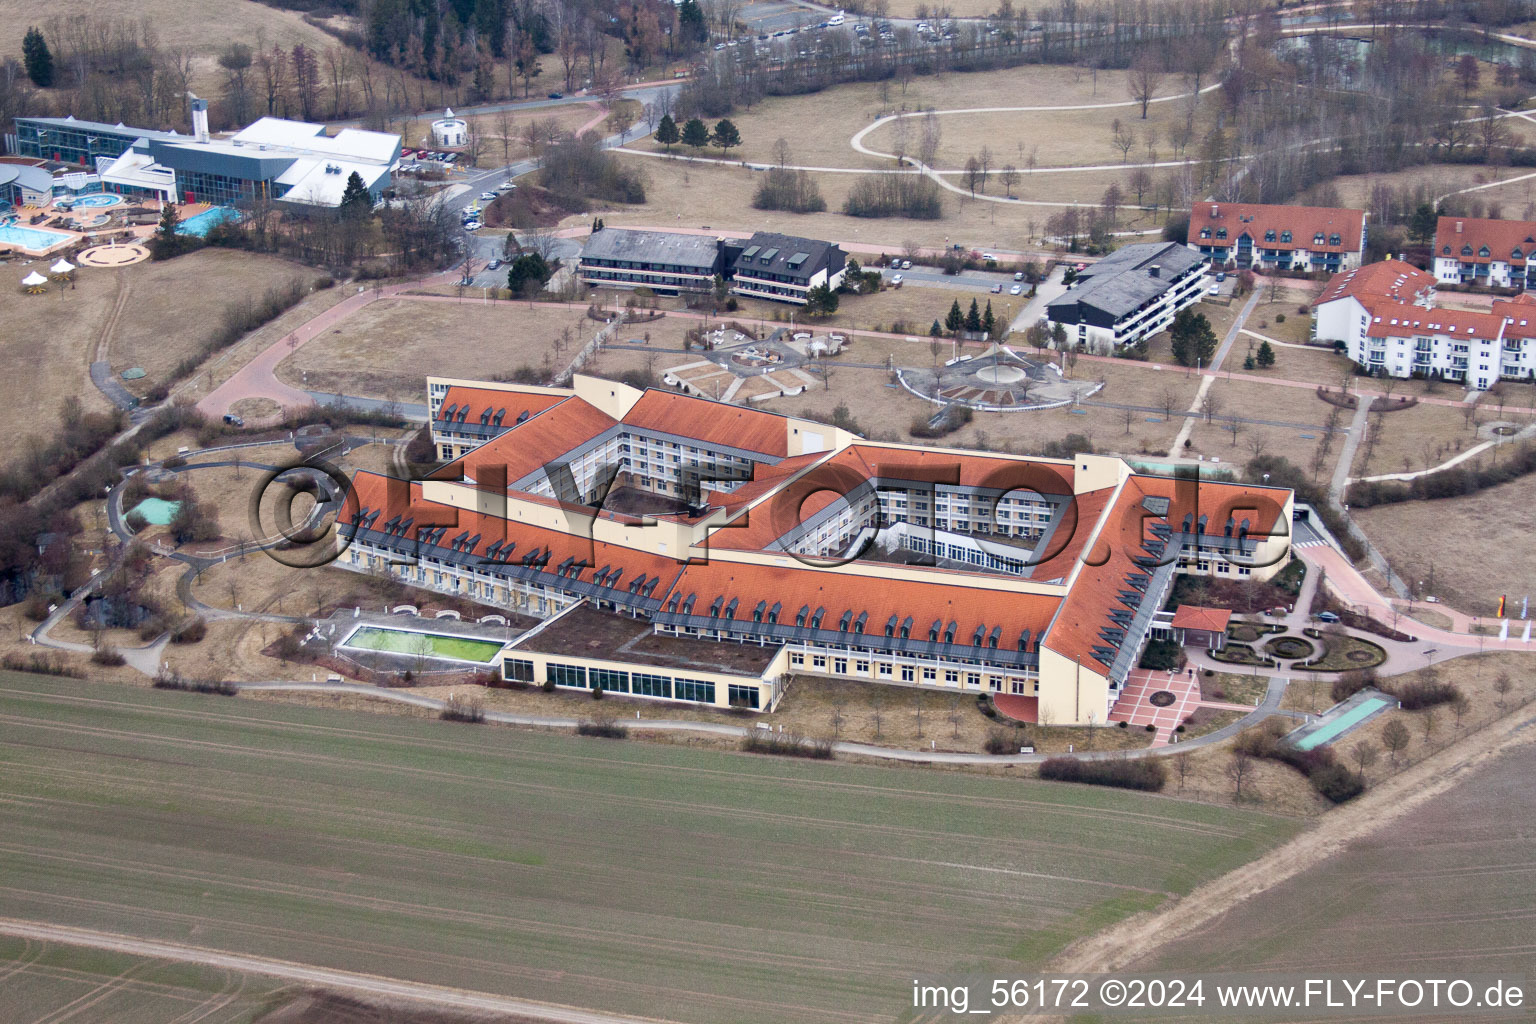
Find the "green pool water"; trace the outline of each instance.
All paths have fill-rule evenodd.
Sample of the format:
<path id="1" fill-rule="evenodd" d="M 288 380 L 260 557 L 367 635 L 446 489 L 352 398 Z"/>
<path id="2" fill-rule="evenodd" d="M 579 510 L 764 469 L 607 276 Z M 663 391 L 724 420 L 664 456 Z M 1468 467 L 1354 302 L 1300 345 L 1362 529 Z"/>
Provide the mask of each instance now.
<path id="1" fill-rule="evenodd" d="M 440 658 L 484 664 L 491 662 L 504 645 L 500 642 L 448 635 L 361 625 L 347 637 L 342 646 L 383 652 Z"/>
<path id="2" fill-rule="evenodd" d="M 1372 698 L 1361 703 L 1351 710 L 1340 715 L 1337 719 L 1302 738 L 1295 743 L 1296 748 L 1304 751 L 1313 749 L 1330 741 L 1346 732 L 1378 710 L 1388 705 L 1388 701 L 1378 698 Z"/>
<path id="3" fill-rule="evenodd" d="M 179 510 L 181 503 L 177 501 L 169 501 L 156 497 L 151 497 L 145 499 L 129 511 L 129 515 L 138 514 L 149 524 L 162 526 L 169 525 Z"/>

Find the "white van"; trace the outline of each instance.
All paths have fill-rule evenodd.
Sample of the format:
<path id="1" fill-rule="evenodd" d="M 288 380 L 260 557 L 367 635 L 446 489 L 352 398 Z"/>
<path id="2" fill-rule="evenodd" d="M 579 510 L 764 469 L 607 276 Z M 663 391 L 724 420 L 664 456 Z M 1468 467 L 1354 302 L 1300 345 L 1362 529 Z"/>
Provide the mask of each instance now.
<path id="1" fill-rule="evenodd" d="M 844 24 L 845 18 L 843 13 L 839 11 L 830 18 L 827 23 L 830 26 L 839 26 Z"/>

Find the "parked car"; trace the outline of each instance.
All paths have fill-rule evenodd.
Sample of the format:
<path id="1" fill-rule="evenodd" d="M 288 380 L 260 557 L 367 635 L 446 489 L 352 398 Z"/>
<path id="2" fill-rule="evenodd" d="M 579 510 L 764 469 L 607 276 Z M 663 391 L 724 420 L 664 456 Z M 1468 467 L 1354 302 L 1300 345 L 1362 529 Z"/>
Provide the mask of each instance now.
<path id="1" fill-rule="evenodd" d="M 244 427 L 244 420 L 239 416 L 234 414 L 226 413 L 223 417 L 223 422 L 228 425 L 240 428 Z"/>
<path id="2" fill-rule="evenodd" d="M 901 260 L 900 263 L 900 268 L 903 270 L 910 270 L 912 267 L 912 260 Z"/>
<path id="3" fill-rule="evenodd" d="M 467 222 L 463 225 L 465 230 L 473 232 L 482 228 L 483 224 L 478 220 L 472 220 Z"/>
<path id="4" fill-rule="evenodd" d="M 1220 295 L 1221 290 L 1219 285 L 1211 285 L 1208 290 L 1208 294 L 1213 295 Z"/>
<path id="5" fill-rule="evenodd" d="M 827 25 L 832 26 L 839 26 L 845 23 L 845 17 L 843 13 L 839 12 L 835 14 L 828 20 Z"/>
<path id="6" fill-rule="evenodd" d="M 487 263 L 486 268 L 487 271 L 494 271 L 498 269 L 503 265 L 503 261 L 499 259 L 494 259 Z"/>
<path id="7" fill-rule="evenodd" d="M 481 193 L 480 197 L 482 201 L 491 202 L 498 198 L 497 193 L 489 191 Z"/>
<path id="8" fill-rule="evenodd" d="M 563 93 L 556 91 L 552 91 L 547 94 L 549 99 L 557 100 L 563 98 Z"/>
<path id="9" fill-rule="evenodd" d="M 1215 280 L 1218 282 L 1222 282 L 1226 280 L 1226 276 L 1227 276 L 1225 272 L 1218 272 L 1215 276 Z"/>
<path id="10" fill-rule="evenodd" d="M 1330 611 L 1324 611 L 1317 614 L 1316 618 L 1321 622 L 1331 624 L 1336 624 L 1342 622 L 1339 615 Z"/>
<path id="11" fill-rule="evenodd" d="M 509 180 L 502 183 L 498 188 L 503 191 L 514 190 L 518 187 L 516 183 Z"/>
<path id="12" fill-rule="evenodd" d="M 899 273 L 892 276 L 890 283 L 894 287 L 900 287 L 903 282 L 903 275 Z"/>
<path id="13" fill-rule="evenodd" d="M 984 252 L 981 257 L 984 261 L 995 261 L 997 257 L 993 254 Z"/>
<path id="14" fill-rule="evenodd" d="M 1003 285 L 1000 283 L 992 285 L 991 292 L 995 294 L 1000 294 L 1003 289 Z"/>
<path id="15" fill-rule="evenodd" d="M 1015 284 L 1009 288 L 1009 294 L 1015 296 L 1021 295 L 1023 288 L 1021 284 Z"/>
<path id="16" fill-rule="evenodd" d="M 1025 276 L 1023 272 L 1015 272 L 1013 278 L 1016 282 L 1025 280 Z"/>

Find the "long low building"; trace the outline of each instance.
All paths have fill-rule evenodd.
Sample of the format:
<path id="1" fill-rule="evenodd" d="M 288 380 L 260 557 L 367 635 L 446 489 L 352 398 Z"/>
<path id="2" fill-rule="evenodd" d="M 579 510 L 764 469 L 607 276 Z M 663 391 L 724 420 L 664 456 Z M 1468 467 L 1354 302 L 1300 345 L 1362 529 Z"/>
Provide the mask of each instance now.
<path id="1" fill-rule="evenodd" d="M 645 288 L 663 294 L 708 293 L 718 278 L 725 282 L 732 295 L 805 305 L 811 290 L 820 286 L 837 289 L 846 275 L 847 255 L 834 243 L 760 231 L 745 240 L 673 232 L 604 227 L 592 233 L 578 261 L 578 278 L 588 286 L 626 289 Z"/>
<path id="2" fill-rule="evenodd" d="M 1069 341 L 1092 346 L 1130 346 L 1168 328 L 1178 312 L 1200 300 L 1206 278 L 1207 264 L 1200 256 L 1183 246 L 1173 242 L 1128 245 L 1081 271 L 1069 289 L 1046 305 L 1046 318 L 1067 328 Z"/>
<path id="3" fill-rule="evenodd" d="M 1366 213 L 1353 209 L 1304 206 L 1203 202 L 1191 207 L 1187 238 L 1188 246 L 1219 266 L 1248 269 L 1318 272 L 1338 272 L 1356 268 L 1361 264 L 1366 243 Z"/>
<path id="4" fill-rule="evenodd" d="M 1484 391 L 1500 379 L 1525 380 L 1536 378 L 1536 298 L 1524 294 L 1507 301 L 1495 301 L 1487 312 L 1439 307 L 1435 298 L 1436 277 L 1400 261 L 1384 261 L 1336 276 L 1315 305 L 1314 338 L 1340 344 L 1361 370 L 1376 376 L 1439 378 Z"/>
<path id="5" fill-rule="evenodd" d="M 1438 218 L 1434 244 L 1434 275 L 1437 283 L 1526 290 L 1536 285 L 1536 222 L 1442 216 Z"/>
<path id="6" fill-rule="evenodd" d="M 341 519 L 339 565 L 543 618 L 546 622 L 502 652 L 508 679 L 736 707 L 771 709 L 789 677 L 800 674 L 1034 699 L 1040 722 L 1102 724 L 1145 643 L 1177 572 L 1265 580 L 1288 559 L 1292 496 L 1288 490 L 1141 475 L 1113 456 L 1044 459 L 872 442 L 825 424 L 577 375 L 568 389 L 429 378 L 435 436 L 459 456 L 423 481 L 359 474 Z"/>
<path id="7" fill-rule="evenodd" d="M 357 174 L 375 199 L 390 183 L 400 155 L 401 141 L 398 135 L 348 128 L 329 136 L 324 125 L 265 116 L 228 138 L 213 137 L 208 130 L 206 100 L 192 100 L 192 134 L 157 131 L 66 118 L 17 117 L 16 142 L 19 154 L 80 165 L 99 178 L 101 189 L 125 194 L 150 196 L 176 202 L 220 204 L 272 200 L 303 207 L 337 207 L 351 174 Z"/>

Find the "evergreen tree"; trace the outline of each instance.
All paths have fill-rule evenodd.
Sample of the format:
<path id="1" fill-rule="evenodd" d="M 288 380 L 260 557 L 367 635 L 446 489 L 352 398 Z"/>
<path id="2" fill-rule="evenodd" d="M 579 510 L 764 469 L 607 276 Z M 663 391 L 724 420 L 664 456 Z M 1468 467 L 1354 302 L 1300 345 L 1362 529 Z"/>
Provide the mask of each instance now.
<path id="1" fill-rule="evenodd" d="M 1276 361 L 1276 356 L 1273 348 L 1268 341 L 1263 341 L 1256 353 L 1256 362 L 1258 367 L 1267 369 L 1274 366 Z"/>
<path id="2" fill-rule="evenodd" d="M 655 133 L 657 141 L 662 143 L 670 153 L 670 148 L 680 140 L 680 133 L 674 120 L 670 114 L 664 114 L 659 123 Z"/>
<path id="3" fill-rule="evenodd" d="M 508 270 L 508 289 L 515 293 L 522 292 L 525 282 L 531 281 L 541 286 L 547 281 L 553 272 L 544 258 L 538 254 L 529 252 L 519 255 Z"/>
<path id="4" fill-rule="evenodd" d="M 932 323 L 929 332 L 929 337 L 936 338 L 942 337 L 943 329 L 939 321 L 936 318 Z"/>
<path id="5" fill-rule="evenodd" d="M 701 150 L 710 143 L 710 131 L 703 121 L 697 118 L 692 118 L 685 123 L 681 133 L 681 139 L 682 143 L 696 150 Z"/>
<path id="6" fill-rule="evenodd" d="M 1206 316 L 1187 307 L 1177 314 L 1170 328 L 1172 354 L 1179 364 L 1189 366 L 1209 366 L 1218 345 L 1217 339 Z"/>
<path id="7" fill-rule="evenodd" d="M 957 300 L 954 300 L 945 320 L 945 326 L 949 333 L 956 334 L 964 327 L 964 316 Z"/>
<path id="8" fill-rule="evenodd" d="M 1433 239 L 1437 226 L 1438 214 L 1433 206 L 1427 202 L 1419 204 L 1412 215 L 1409 224 L 1409 235 L 1413 238 L 1426 241 Z"/>
<path id="9" fill-rule="evenodd" d="M 22 48 L 25 70 L 32 83 L 41 89 L 53 86 L 55 75 L 54 60 L 47 43 L 41 31 L 35 27 L 30 27 L 24 37 Z"/>
<path id="10" fill-rule="evenodd" d="M 697 0 L 683 0 L 678 9 L 679 32 L 684 42 L 701 43 L 708 39 L 708 29 L 704 14 Z"/>
<path id="11" fill-rule="evenodd" d="M 722 119 L 717 124 L 711 136 L 712 143 L 727 153 L 732 147 L 739 146 L 742 142 L 741 136 L 735 124 L 727 119 Z"/>
<path id="12" fill-rule="evenodd" d="M 348 177 L 340 202 L 339 211 L 343 217 L 366 217 L 371 214 L 373 207 L 373 198 L 366 185 L 358 172 L 354 171 Z"/>
<path id="13" fill-rule="evenodd" d="M 1058 350 L 1064 349 L 1068 336 L 1064 325 L 1058 322 L 1053 325 L 1051 332 L 1051 338 L 1054 345 Z"/>
<path id="14" fill-rule="evenodd" d="M 982 320 L 977 300 L 973 299 L 964 321 L 965 330 L 969 332 L 979 332 L 982 328 Z"/>
<path id="15" fill-rule="evenodd" d="M 997 324 L 990 299 L 985 308 L 981 321 L 981 328 L 987 334 L 989 339 L 993 337 Z"/>
<path id="16" fill-rule="evenodd" d="M 157 230 L 159 236 L 163 239 L 169 241 L 177 238 L 177 228 L 180 222 L 178 208 L 174 203 L 165 203 Z"/>
<path id="17" fill-rule="evenodd" d="M 818 284 L 807 291 L 807 312 L 816 316 L 829 316 L 836 312 L 840 302 L 838 293 L 830 288 L 825 284 Z"/>

